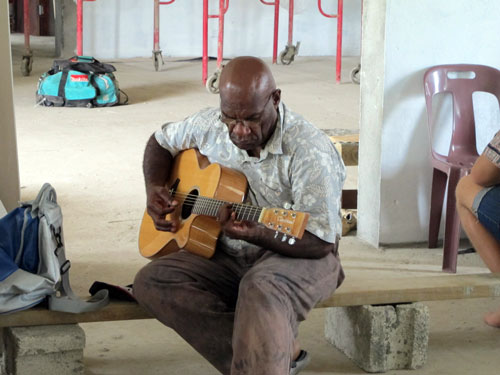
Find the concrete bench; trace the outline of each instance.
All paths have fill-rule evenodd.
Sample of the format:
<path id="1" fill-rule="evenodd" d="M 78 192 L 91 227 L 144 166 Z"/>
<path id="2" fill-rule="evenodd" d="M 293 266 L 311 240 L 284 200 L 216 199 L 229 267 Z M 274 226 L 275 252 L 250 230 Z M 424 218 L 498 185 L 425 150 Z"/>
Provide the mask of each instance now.
<path id="1" fill-rule="evenodd" d="M 325 331 L 327 340 L 341 350 L 359 366 L 369 372 L 382 372 L 399 368 L 414 369 L 422 366 L 426 362 L 429 319 L 427 307 L 419 302 L 491 297 L 500 297 L 500 274 L 483 274 L 425 276 L 383 279 L 358 279 L 350 276 L 331 298 L 317 305 L 316 308 L 327 308 Z M 14 375 L 35 374 L 33 370 L 43 368 L 43 373 L 59 374 L 72 373 L 83 374 L 83 352 L 85 335 L 77 323 L 114 321 L 153 318 L 134 302 L 112 301 L 108 306 L 97 312 L 74 314 L 49 311 L 42 308 L 33 308 L 25 311 L 0 316 L 0 343 L 2 347 L 2 362 L 0 372 Z"/>

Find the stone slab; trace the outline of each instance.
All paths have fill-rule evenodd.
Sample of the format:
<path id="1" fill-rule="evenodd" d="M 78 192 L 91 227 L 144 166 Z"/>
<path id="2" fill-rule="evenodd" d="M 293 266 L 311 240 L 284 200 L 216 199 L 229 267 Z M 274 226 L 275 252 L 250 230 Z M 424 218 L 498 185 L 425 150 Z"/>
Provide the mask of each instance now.
<path id="1" fill-rule="evenodd" d="M 5 373 L 9 375 L 23 375 L 46 374 L 56 375 L 75 374 L 84 374 L 83 353 L 85 342 L 85 335 L 83 329 L 76 324 L 59 325 L 3 328 L 3 335 L 5 366 Z"/>
<path id="2" fill-rule="evenodd" d="M 327 309 L 325 324 L 325 336 L 328 341 L 345 354 L 362 369 L 368 372 L 384 372 L 397 369 L 416 369 L 421 367 L 426 363 L 429 326 L 429 314 L 427 306 L 420 303 L 374 306 L 369 305 L 361 306 L 331 308 Z"/>

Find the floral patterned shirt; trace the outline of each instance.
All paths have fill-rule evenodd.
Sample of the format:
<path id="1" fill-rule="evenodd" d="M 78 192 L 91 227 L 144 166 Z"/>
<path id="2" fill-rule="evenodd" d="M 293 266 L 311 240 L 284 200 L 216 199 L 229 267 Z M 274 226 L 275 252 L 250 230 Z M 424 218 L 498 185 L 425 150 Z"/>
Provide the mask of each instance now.
<path id="1" fill-rule="evenodd" d="M 338 152 L 328 137 L 321 131 L 299 115 L 290 111 L 284 104 L 280 102 L 278 123 L 274 132 L 260 153 L 260 157 L 252 157 L 244 150 L 237 148 L 230 139 L 227 126 L 220 121 L 220 108 L 207 108 L 179 122 L 166 123 L 155 134 L 157 142 L 174 156 L 184 149 L 196 148 L 212 162 L 243 172 L 248 181 L 247 200 L 253 205 L 261 207 L 283 207 L 287 202 L 291 205 L 290 209 L 310 213 L 306 230 L 327 242 L 333 243 L 342 232 L 340 213 L 341 192 L 345 178 L 345 166 Z M 251 245 L 244 241 L 228 239 L 222 236 L 219 240 L 231 254 Z"/>
<path id="2" fill-rule="evenodd" d="M 498 167 L 500 168 L 500 131 L 496 133 L 494 137 L 489 143 L 486 147 L 483 153 L 486 157 Z"/>

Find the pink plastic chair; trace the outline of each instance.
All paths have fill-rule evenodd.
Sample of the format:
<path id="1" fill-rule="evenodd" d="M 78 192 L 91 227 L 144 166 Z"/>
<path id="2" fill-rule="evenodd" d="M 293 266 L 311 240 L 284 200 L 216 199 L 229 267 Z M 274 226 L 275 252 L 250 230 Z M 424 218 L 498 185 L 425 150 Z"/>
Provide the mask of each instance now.
<path id="1" fill-rule="evenodd" d="M 448 181 L 446 209 L 446 218 L 443 257 L 443 271 L 456 273 L 457 260 L 460 232 L 460 222 L 456 207 L 455 190 L 458 182 L 461 177 L 468 174 L 478 156 L 476 145 L 475 124 L 472 96 L 473 92 L 480 91 L 492 93 L 500 102 L 500 71 L 492 67 L 477 65 L 457 64 L 459 65 L 445 65 L 435 66 L 427 70 L 424 76 L 424 86 L 431 146 L 433 172 L 428 244 L 430 248 L 436 248 L 438 237 L 445 190 Z M 451 93 L 453 100 L 453 116 L 452 135 L 448 155 L 441 155 L 432 148 L 432 100 L 434 95 L 443 92 Z"/>

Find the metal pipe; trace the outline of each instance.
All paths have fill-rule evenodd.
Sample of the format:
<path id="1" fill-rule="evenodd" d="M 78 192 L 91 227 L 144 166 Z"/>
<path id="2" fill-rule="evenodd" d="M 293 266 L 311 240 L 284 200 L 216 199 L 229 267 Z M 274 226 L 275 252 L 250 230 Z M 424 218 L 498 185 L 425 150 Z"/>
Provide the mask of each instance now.
<path id="1" fill-rule="evenodd" d="M 275 8 L 274 23 L 274 30 L 273 51 L 273 63 L 276 64 L 277 62 L 277 52 L 278 38 L 279 18 L 279 10 L 280 0 L 275 0 L 274 4 Z"/>
<path id="2" fill-rule="evenodd" d="M 208 14 L 208 0 L 203 0 L 203 34 L 202 57 L 202 80 L 204 85 L 207 80 L 208 58 L 208 19 L 209 15 Z"/>
<path id="3" fill-rule="evenodd" d="M 337 18 L 337 41 L 336 64 L 336 82 L 338 83 L 340 82 L 341 72 L 342 44 L 342 35 L 343 13 L 343 0 L 338 0 L 338 5 L 337 14 L 328 14 L 323 11 L 321 3 L 321 0 L 318 0 L 318 8 L 321 14 L 326 17 L 331 18 Z"/>
<path id="4" fill-rule="evenodd" d="M 289 14 L 288 41 L 288 45 L 292 45 L 293 43 L 293 28 L 294 8 L 294 0 L 289 0 Z"/>
<path id="5" fill-rule="evenodd" d="M 338 0 L 337 34 L 337 38 L 336 67 L 336 82 L 340 84 L 341 76 L 341 69 L 342 47 L 342 37 L 343 15 L 343 0 Z"/>
<path id="6" fill-rule="evenodd" d="M 24 0 L 23 4 L 24 10 L 23 8 L 24 24 L 24 42 L 27 53 L 29 53 L 30 45 L 30 27 L 29 6 L 29 0 Z"/>
<path id="7" fill-rule="evenodd" d="M 77 0 L 77 55 L 82 57 L 83 53 L 83 40 L 82 36 L 83 30 L 83 0 Z"/>
<path id="8" fill-rule="evenodd" d="M 219 23 L 218 44 L 217 65 L 218 68 L 220 68 L 222 62 L 223 56 L 223 46 L 224 30 L 224 26 L 225 0 L 219 0 Z"/>
<path id="9" fill-rule="evenodd" d="M 154 51 L 158 51 L 159 49 L 159 11 L 160 1 L 158 0 L 154 0 Z"/>
<path id="10" fill-rule="evenodd" d="M 322 0 L 318 0 L 318 8 L 321 14 L 326 17 L 329 18 L 336 18 L 337 16 L 337 14 L 333 14 L 331 15 L 324 12 L 322 8 L 321 1 Z M 339 2 L 340 4 L 340 1 Z"/>
<path id="11" fill-rule="evenodd" d="M 273 63 L 277 63 L 277 50 L 278 38 L 279 16 L 279 1 L 281 0 L 276 0 L 273 2 L 268 2 L 264 0 L 259 1 L 265 5 L 274 5 L 275 7 L 274 20 L 274 26 L 273 47 Z"/>

